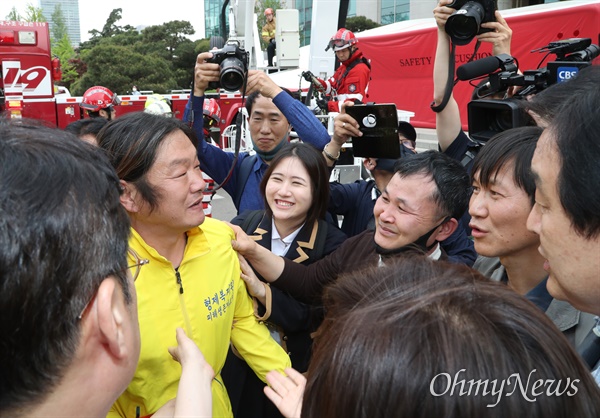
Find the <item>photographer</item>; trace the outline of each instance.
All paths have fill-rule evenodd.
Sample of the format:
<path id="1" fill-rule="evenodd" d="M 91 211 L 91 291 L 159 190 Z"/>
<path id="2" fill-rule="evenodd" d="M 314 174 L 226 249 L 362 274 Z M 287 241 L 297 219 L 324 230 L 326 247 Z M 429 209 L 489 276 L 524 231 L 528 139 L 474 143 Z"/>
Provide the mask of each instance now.
<path id="1" fill-rule="evenodd" d="M 446 106 L 441 112 L 436 113 L 436 129 L 440 150 L 463 163 L 469 172 L 472 166 L 472 159 L 477 152 L 478 144 L 470 140 L 462 130 L 462 126 L 458 104 L 452 94 Z M 448 19 L 456 10 L 446 6 L 452 3 L 452 0 L 441 0 L 433 12 L 438 28 L 438 36 L 434 66 L 434 104 L 439 105 L 442 100 L 446 86 L 450 56 L 450 38 L 444 29 Z M 477 35 L 477 41 L 493 43 L 492 55 L 505 54 L 510 55 L 510 46 L 512 35 L 512 31 L 500 13 L 496 10 L 495 14 L 496 22 L 481 23 L 481 27 L 494 30 Z M 464 161 L 464 156 L 471 155 L 470 161 Z"/>
<path id="2" fill-rule="evenodd" d="M 248 112 L 250 133 L 256 155 L 250 155 L 245 152 L 236 155 L 209 144 L 205 141 L 203 131 L 203 114 L 204 94 L 209 82 L 219 81 L 220 71 L 219 64 L 208 62 L 213 56 L 212 51 L 198 54 L 195 70 L 194 90 L 187 105 L 184 120 L 193 122 L 193 128 L 199 140 L 198 155 L 202 169 L 220 185 L 225 181 L 235 159 L 237 159 L 233 173 L 223 186 L 232 198 L 239 214 L 246 210 L 264 209 L 264 204 L 259 189 L 259 184 L 271 160 L 278 151 L 287 144 L 292 125 L 300 138 L 320 150 L 330 141 L 329 133 L 306 106 L 279 87 L 262 71 L 248 71 L 246 92 L 248 96 L 245 105 Z"/>

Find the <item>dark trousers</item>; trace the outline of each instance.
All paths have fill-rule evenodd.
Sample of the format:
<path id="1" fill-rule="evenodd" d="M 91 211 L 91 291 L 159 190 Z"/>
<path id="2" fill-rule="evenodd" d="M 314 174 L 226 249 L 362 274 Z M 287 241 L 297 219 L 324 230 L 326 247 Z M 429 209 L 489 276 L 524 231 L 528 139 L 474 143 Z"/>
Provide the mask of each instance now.
<path id="1" fill-rule="evenodd" d="M 273 59 L 275 55 L 276 49 L 276 45 L 274 42 L 270 42 L 268 45 L 267 49 L 268 65 L 270 67 L 274 66 L 273 65 Z"/>

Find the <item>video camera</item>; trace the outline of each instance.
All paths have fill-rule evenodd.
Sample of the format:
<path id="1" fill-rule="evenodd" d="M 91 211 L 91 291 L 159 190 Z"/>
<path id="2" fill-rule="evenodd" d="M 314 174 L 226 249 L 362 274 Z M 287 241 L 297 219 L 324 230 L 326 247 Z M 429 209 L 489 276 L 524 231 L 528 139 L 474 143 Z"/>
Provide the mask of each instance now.
<path id="1" fill-rule="evenodd" d="M 239 90 L 244 86 L 247 79 L 249 60 L 249 53 L 243 49 L 237 41 L 228 41 L 222 49 L 209 51 L 213 53 L 213 57 L 206 62 L 220 64 L 220 77 L 218 82 L 209 82 L 208 89 L 216 89 L 220 87 L 229 91 L 235 91 Z"/>
<path id="2" fill-rule="evenodd" d="M 447 19 L 445 30 L 455 45 L 466 45 L 470 43 L 477 34 L 492 31 L 489 29 L 480 27 L 482 23 L 491 22 L 495 21 L 495 12 L 497 8 L 496 0 L 455 0 L 446 6 L 457 10 Z"/>
<path id="3" fill-rule="evenodd" d="M 472 139 L 481 142 L 485 142 L 498 133 L 508 129 L 534 124 L 532 120 L 519 103 L 524 98 L 530 95 L 538 93 L 553 84 L 565 81 L 576 76 L 581 69 L 591 65 L 591 61 L 600 54 L 600 47 L 591 43 L 591 38 L 573 38 L 565 40 L 551 42 L 547 45 L 531 52 L 541 52 L 552 53 L 557 56 L 556 61 L 549 62 L 546 67 L 533 70 L 525 70 L 522 75 L 518 73 L 518 66 L 514 58 L 506 54 L 488 57 L 462 65 L 457 70 L 457 78 L 464 81 L 487 77 L 488 81 L 477 89 L 477 98 L 468 103 L 468 118 L 469 134 Z M 511 86 L 518 86 L 523 87 L 511 98 L 505 98 L 498 100 L 485 98 L 505 91 Z"/>

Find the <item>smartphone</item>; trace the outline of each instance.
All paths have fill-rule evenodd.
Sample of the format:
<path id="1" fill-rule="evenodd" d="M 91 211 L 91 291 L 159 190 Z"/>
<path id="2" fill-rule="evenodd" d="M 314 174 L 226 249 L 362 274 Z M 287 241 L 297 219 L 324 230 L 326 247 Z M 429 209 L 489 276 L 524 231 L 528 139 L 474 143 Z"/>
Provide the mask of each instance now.
<path id="1" fill-rule="evenodd" d="M 385 158 L 395 159 L 400 158 L 400 142 L 398 138 L 398 120 L 396 106 L 395 104 L 363 104 L 345 107 L 346 113 L 355 119 L 360 126 L 360 130 L 364 135 L 360 137 L 352 137 L 352 143 L 353 153 L 355 157 L 362 157 Z"/>

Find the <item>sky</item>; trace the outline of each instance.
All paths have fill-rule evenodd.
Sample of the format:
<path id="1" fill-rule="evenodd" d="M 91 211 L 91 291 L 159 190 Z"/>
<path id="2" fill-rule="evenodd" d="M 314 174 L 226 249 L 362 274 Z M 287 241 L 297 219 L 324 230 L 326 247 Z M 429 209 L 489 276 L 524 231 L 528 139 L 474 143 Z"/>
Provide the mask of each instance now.
<path id="1" fill-rule="evenodd" d="M 141 26 L 159 25 L 174 20 L 184 20 L 191 23 L 197 33 L 190 38 L 195 39 L 203 38 L 204 32 L 203 12 L 204 0 L 170 0 L 164 3 L 157 3 L 149 0 L 79 0 L 81 41 L 88 40 L 90 36 L 87 32 L 93 29 L 101 30 L 113 9 L 122 8 L 122 18 L 117 24 L 123 26 L 128 24 L 134 27 Z M 4 19 L 15 5 L 18 11 L 23 15 L 27 4 L 32 3 L 35 7 L 39 7 L 39 2 L 32 0 L 0 0 L 0 20 Z M 161 4 L 162 8 L 156 7 Z"/>

